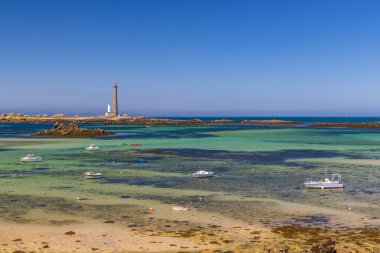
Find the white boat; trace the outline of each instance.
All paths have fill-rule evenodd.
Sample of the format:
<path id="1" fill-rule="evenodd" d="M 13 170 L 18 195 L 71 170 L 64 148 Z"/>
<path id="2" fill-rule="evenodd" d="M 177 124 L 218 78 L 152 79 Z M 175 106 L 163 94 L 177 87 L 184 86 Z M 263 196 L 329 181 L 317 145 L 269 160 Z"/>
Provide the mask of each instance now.
<path id="1" fill-rule="evenodd" d="M 306 188 L 323 189 L 339 188 L 343 188 L 345 186 L 344 185 L 341 179 L 341 175 L 337 173 L 333 174 L 330 180 L 325 174 L 325 178 L 320 180 L 321 181 L 313 181 L 312 179 L 308 178 L 304 185 Z"/>
<path id="2" fill-rule="evenodd" d="M 214 173 L 210 171 L 206 171 L 200 170 L 202 171 L 198 171 L 195 173 L 193 173 L 193 177 L 201 178 L 210 177 L 214 176 Z"/>
<path id="3" fill-rule="evenodd" d="M 102 173 L 99 173 L 88 171 L 84 173 L 85 178 L 88 179 L 98 179 L 103 177 Z"/>
<path id="4" fill-rule="evenodd" d="M 90 150 L 97 150 L 100 148 L 94 144 L 91 144 L 90 146 L 85 149 Z"/>
<path id="5" fill-rule="evenodd" d="M 22 158 L 21 159 L 22 162 L 41 162 L 42 160 L 42 158 L 34 155 L 35 154 L 26 154 L 28 155 Z"/>
<path id="6" fill-rule="evenodd" d="M 178 211 L 185 211 L 190 210 L 190 207 L 180 206 L 179 206 L 172 207 L 173 210 Z"/>

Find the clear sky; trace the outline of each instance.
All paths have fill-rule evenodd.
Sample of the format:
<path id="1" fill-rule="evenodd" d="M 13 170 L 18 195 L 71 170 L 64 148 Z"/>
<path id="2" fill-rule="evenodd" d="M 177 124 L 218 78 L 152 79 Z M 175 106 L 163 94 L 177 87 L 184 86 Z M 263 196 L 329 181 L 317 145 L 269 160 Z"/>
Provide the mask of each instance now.
<path id="1" fill-rule="evenodd" d="M 112 86 L 115 79 L 119 85 L 119 111 L 130 115 L 163 116 L 342 116 L 380 116 L 380 1 L 320 0 L 262 0 L 258 1 L 220 0 L 124 0 L 118 1 L 70 0 L 0 0 L 0 111 L 26 113 L 104 114 L 107 104 L 112 102 Z"/>

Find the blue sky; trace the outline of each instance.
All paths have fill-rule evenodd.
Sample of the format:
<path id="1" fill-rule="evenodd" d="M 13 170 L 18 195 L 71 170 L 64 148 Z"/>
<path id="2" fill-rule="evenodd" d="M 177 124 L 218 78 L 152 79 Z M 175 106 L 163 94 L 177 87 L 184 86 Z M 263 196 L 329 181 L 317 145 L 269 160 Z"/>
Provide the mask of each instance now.
<path id="1" fill-rule="evenodd" d="M 117 80 L 119 87 L 119 111 L 131 115 L 160 116 L 345 116 L 380 116 L 380 1 L 296 0 L 258 1 L 208 0 L 112 1 L 0 0 L 0 111 L 27 113 L 101 114 L 105 112 L 107 103 L 111 103 L 113 81 Z"/>

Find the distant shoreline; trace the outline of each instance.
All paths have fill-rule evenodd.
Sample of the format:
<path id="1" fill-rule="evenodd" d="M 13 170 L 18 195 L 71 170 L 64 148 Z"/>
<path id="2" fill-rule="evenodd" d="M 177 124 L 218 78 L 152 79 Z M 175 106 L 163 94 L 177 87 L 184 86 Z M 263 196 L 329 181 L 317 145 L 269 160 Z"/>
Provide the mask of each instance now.
<path id="1" fill-rule="evenodd" d="M 274 116 L 271 120 L 268 116 L 264 119 L 249 119 L 241 120 L 223 119 L 204 120 L 196 118 L 181 119 L 171 118 L 153 118 L 126 116 L 111 117 L 91 116 L 65 116 L 61 115 L 57 116 L 38 116 L 16 115 L 11 115 L 3 114 L 0 118 L 0 123 L 16 123 L 14 124 L 23 123 L 39 124 L 46 123 L 57 123 L 55 122 L 84 124 L 91 123 L 99 123 L 109 125 L 134 125 L 157 126 L 179 126 L 202 125 L 247 125 L 270 126 L 301 126 L 306 127 L 329 128 L 339 127 L 350 128 L 373 129 L 380 129 L 380 121 L 372 122 L 306 122 L 276 119 Z"/>
<path id="2" fill-rule="evenodd" d="M 10 115 L 8 116 L 0 116 L 0 123 L 34 123 L 34 124 L 63 122 L 64 123 L 80 123 L 84 124 L 89 123 L 100 123 L 112 125 L 145 125 L 149 126 L 158 125 L 165 125 L 169 126 L 182 125 L 209 125 L 232 124 L 241 124 L 264 125 L 292 126 L 302 124 L 302 122 L 279 120 L 275 119 L 267 120 L 239 120 L 219 119 L 215 120 L 187 119 L 159 118 L 151 118 L 127 116 L 110 117 L 90 116 L 37 116 L 15 115 Z"/>

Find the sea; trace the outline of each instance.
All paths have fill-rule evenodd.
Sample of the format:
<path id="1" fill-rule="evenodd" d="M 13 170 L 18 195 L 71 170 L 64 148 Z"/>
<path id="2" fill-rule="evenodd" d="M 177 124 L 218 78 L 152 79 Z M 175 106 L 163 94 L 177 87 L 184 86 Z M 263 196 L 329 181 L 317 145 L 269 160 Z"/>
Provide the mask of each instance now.
<path id="1" fill-rule="evenodd" d="M 164 118 L 184 120 L 194 119 L 194 118 L 206 121 L 219 120 L 224 119 L 237 121 L 250 120 L 272 120 L 274 119 L 288 121 L 293 121 L 307 123 L 331 122 L 357 123 L 362 122 L 380 122 L 380 117 L 350 117 L 345 117 L 157 117 L 160 118 Z"/>
<path id="2" fill-rule="evenodd" d="M 176 205 L 192 206 L 198 210 L 218 213 L 250 222 L 263 222 L 270 227 L 295 222 L 293 217 L 284 210 L 280 212 L 274 203 L 278 201 L 286 203 L 298 203 L 313 206 L 324 206 L 337 210 L 350 208 L 367 216 L 378 222 L 380 218 L 380 130 L 371 129 L 288 127 L 241 125 L 167 126 L 141 126 L 86 124 L 81 126 L 89 128 L 101 128 L 115 132 L 114 136 L 95 138 L 49 138 L 32 136 L 37 132 L 52 128 L 52 124 L 0 124 L 0 218 L 17 223 L 36 223 L 79 222 L 75 219 L 58 219 L 74 213 L 84 217 L 99 217 L 103 215 L 121 217 L 120 204 L 132 199 L 142 201 L 155 201 Z M 309 178 L 319 179 L 337 172 L 341 173 L 345 189 L 329 190 L 308 190 L 301 186 Z M 380 118 L 299 118 L 279 117 L 275 119 L 308 122 L 367 122 L 380 121 Z M 199 170 L 214 171 L 214 178 L 201 179 L 193 178 L 191 174 Z M 19 160 L 27 154 L 34 154 L 43 158 L 41 163 L 23 163 Z M 84 179 L 83 173 L 87 171 L 102 172 L 105 178 L 93 180 Z M 310 225 L 339 227 L 343 224 L 332 224 L 331 216 Z M 76 199 L 99 199 L 99 205 L 105 204 L 108 208 L 100 208 L 93 202 L 88 204 L 84 201 L 77 205 Z M 224 119 L 273 119 L 273 117 L 263 118 L 234 118 L 214 117 L 201 119 L 205 120 Z M 41 211 L 56 215 L 47 220 L 40 217 Z M 98 151 L 85 150 L 91 143 L 100 147 Z M 130 213 L 137 219 L 142 206 Z M 274 201 L 257 203 L 258 199 L 264 199 Z M 311 223 L 301 219 L 297 223 Z M 189 119 L 183 117 L 175 119 Z"/>

